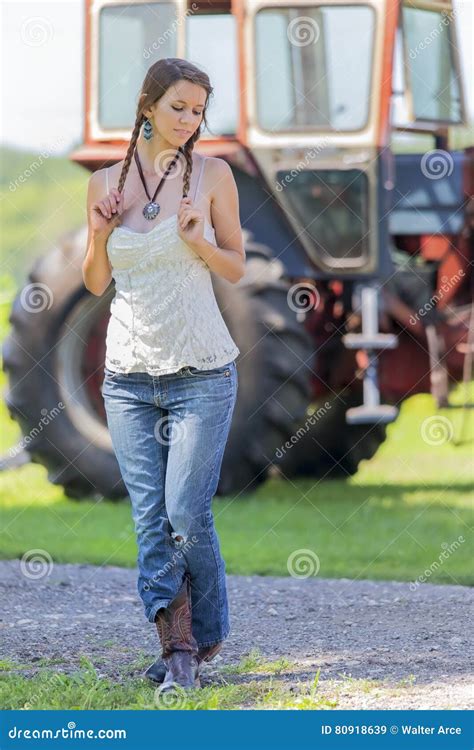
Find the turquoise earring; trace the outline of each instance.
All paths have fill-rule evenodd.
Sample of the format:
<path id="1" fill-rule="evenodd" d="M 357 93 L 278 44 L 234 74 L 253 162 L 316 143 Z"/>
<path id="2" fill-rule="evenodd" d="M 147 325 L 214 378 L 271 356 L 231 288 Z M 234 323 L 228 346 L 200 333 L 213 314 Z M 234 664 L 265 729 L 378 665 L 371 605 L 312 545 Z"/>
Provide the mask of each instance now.
<path id="1" fill-rule="evenodd" d="M 149 119 L 146 119 L 144 123 L 143 133 L 144 137 L 147 141 L 151 139 L 153 136 L 153 128 L 151 123 Z"/>

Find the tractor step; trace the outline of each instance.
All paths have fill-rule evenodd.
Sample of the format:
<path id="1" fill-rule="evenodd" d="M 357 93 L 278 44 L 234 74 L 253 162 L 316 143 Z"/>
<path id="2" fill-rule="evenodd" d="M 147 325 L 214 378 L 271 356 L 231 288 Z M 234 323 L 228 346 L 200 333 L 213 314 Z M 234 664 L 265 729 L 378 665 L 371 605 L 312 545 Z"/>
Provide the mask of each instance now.
<path id="1" fill-rule="evenodd" d="M 349 424 L 365 424 L 372 423 L 387 424 L 392 422 L 398 417 L 398 408 L 390 405 L 380 405 L 368 406 L 363 405 L 351 408 L 346 411 L 346 422 Z"/>
<path id="2" fill-rule="evenodd" d="M 370 282 L 360 287 L 360 304 L 362 323 L 362 331 L 358 333 L 347 334 L 342 337 L 344 346 L 349 349 L 357 349 L 365 351 L 367 355 L 367 364 L 364 370 L 363 379 L 363 404 L 357 407 L 353 407 L 346 412 L 346 420 L 347 424 L 389 423 L 395 420 L 398 414 L 398 410 L 396 406 L 380 404 L 380 393 L 378 379 L 378 352 L 385 349 L 395 349 L 398 344 L 398 337 L 393 334 L 386 334 L 379 332 L 378 309 L 378 297 L 379 291 L 376 282 Z"/>
<path id="3" fill-rule="evenodd" d="M 349 349 L 363 349 L 370 350 L 393 349 L 397 347 L 398 343 L 397 336 L 393 334 L 388 334 L 378 333 L 370 335 L 363 333 L 353 333 L 344 335 L 342 339 L 345 347 Z"/>

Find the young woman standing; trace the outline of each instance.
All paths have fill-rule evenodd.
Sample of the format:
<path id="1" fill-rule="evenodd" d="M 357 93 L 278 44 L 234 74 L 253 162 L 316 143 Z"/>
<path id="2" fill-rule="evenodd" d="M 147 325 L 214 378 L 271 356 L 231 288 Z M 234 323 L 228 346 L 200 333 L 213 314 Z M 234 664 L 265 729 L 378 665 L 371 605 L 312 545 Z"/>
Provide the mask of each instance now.
<path id="1" fill-rule="evenodd" d="M 192 151 L 200 136 L 212 88 L 206 74 L 182 58 L 166 58 L 150 66 L 141 89 L 131 140 L 124 160 L 91 176 L 88 194 L 89 235 L 83 273 L 85 285 L 93 294 L 102 295 L 114 277 L 116 290 L 107 331 L 103 391 L 108 426 L 122 477 L 130 497 L 138 547 L 138 589 L 148 621 L 155 623 L 161 641 L 163 666 L 157 661 L 146 673 L 150 678 L 164 681 L 161 689 L 199 687 L 199 663 L 216 655 L 230 630 L 225 567 L 210 505 L 217 486 L 239 384 L 235 362 L 239 351 L 226 326 L 214 296 L 210 270 L 235 284 L 243 275 L 245 262 L 237 190 L 230 167 L 223 159 L 202 157 Z"/>

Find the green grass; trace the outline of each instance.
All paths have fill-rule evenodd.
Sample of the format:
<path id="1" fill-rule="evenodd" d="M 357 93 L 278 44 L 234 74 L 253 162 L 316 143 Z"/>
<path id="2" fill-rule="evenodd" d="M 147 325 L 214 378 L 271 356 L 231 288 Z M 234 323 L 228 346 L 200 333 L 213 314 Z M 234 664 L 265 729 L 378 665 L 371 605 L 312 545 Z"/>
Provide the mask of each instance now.
<path id="1" fill-rule="evenodd" d="M 210 678 L 202 678 L 203 688 L 190 691 L 179 691 L 173 694 L 161 695 L 159 689 L 142 677 L 137 677 L 135 673 L 141 671 L 150 660 L 141 657 L 123 668 L 123 676 L 112 681 L 100 673 L 100 666 L 105 657 L 95 657 L 94 662 L 82 655 L 79 659 L 80 668 L 71 674 L 51 670 L 47 659 L 36 663 L 34 669 L 30 666 L 8 663 L 8 674 L 0 674 L 0 705 L 6 710 L 59 709 L 63 710 L 86 709 L 157 710 L 177 709 L 190 710 L 286 709 L 311 710 L 329 710 L 347 706 L 347 699 L 351 697 L 360 703 L 361 696 L 370 696 L 390 705 L 391 697 L 401 696 L 414 687 L 416 679 L 413 673 L 395 683 L 376 679 L 355 678 L 343 672 L 336 677 L 322 682 L 320 668 L 308 677 L 308 673 L 301 674 L 299 664 L 283 658 L 272 661 L 265 659 L 258 649 L 253 649 L 236 665 L 213 669 L 212 684 L 205 684 Z M 28 677 L 21 673 L 28 669 Z"/>
<path id="2" fill-rule="evenodd" d="M 89 171 L 66 158 L 2 147 L 0 153 L 2 168 L 0 178 L 0 214 L 3 230 L 0 236 L 0 251 L 2 262 L 2 274 L 9 274 L 19 284 L 24 283 L 28 271 L 37 257 L 47 252 L 57 245 L 62 235 L 86 223 L 86 199 Z"/>
<path id="3" fill-rule="evenodd" d="M 252 708 L 257 709 L 293 708 L 310 710 L 337 708 L 337 702 L 325 696 L 319 688 L 319 669 L 312 679 L 292 679 L 291 683 L 278 679 L 284 667 L 281 659 L 274 662 L 266 661 L 255 650 L 233 669 L 229 668 L 220 670 L 213 684 L 191 691 L 178 691 L 172 695 L 163 694 L 144 678 L 125 678 L 119 681 L 112 681 L 102 676 L 96 666 L 87 657 L 81 656 L 79 670 L 72 674 L 59 673 L 49 669 L 35 669 L 34 679 L 20 675 L 23 665 L 13 665 L 10 674 L 0 674 L 0 704 L 3 709 L 62 709 L 125 709 L 156 710 L 178 709 L 195 710 Z M 291 662 L 286 662 L 286 667 L 291 668 Z M 262 673 L 267 679 L 260 678 Z"/>

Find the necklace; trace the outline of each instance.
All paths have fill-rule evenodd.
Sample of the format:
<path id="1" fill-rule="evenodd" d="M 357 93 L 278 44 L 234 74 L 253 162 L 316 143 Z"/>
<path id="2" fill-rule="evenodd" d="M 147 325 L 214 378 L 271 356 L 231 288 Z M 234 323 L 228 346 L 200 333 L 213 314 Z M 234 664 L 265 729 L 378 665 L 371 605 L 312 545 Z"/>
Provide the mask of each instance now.
<path id="1" fill-rule="evenodd" d="M 179 148 L 174 158 L 161 178 L 159 183 L 154 193 L 153 197 L 150 197 L 138 155 L 137 148 L 134 152 L 135 159 L 141 180 L 149 201 L 143 208 L 143 214 L 147 220 L 154 220 L 160 211 L 160 205 L 155 200 L 157 195 L 162 187 L 164 181 L 175 164 L 181 150 Z"/>

